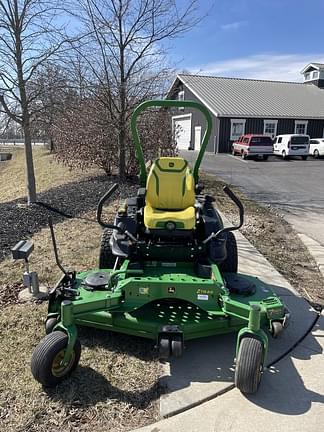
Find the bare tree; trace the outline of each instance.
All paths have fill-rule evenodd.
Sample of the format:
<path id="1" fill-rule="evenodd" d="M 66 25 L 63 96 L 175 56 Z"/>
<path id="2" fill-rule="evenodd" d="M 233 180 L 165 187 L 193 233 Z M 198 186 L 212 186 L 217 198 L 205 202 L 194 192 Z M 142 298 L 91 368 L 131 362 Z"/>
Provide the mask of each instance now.
<path id="1" fill-rule="evenodd" d="M 58 38 L 58 30 L 62 31 L 64 27 L 58 25 L 58 15 L 60 2 L 43 0 L 0 0 L 0 108 L 11 119 L 20 125 L 24 133 L 25 147 L 27 194 L 28 204 L 36 202 L 36 185 L 34 171 L 31 140 L 31 126 L 32 118 L 36 114 L 34 101 L 39 95 L 28 91 L 33 87 L 29 85 L 38 70 L 55 54 L 59 51 L 65 39 Z"/>
<path id="2" fill-rule="evenodd" d="M 56 64 L 46 63 L 35 73 L 33 79 L 28 86 L 28 94 L 38 95 L 36 97 L 31 105 L 31 110 L 33 113 L 32 125 L 33 136 L 40 135 L 49 140 L 50 151 L 54 152 L 54 145 L 52 129 L 55 119 L 65 108 L 65 101 L 69 98 L 70 94 L 73 90 L 74 85 L 70 82 L 68 74 L 63 68 Z"/>
<path id="3" fill-rule="evenodd" d="M 75 98 L 71 97 L 66 103 L 64 109 L 56 113 L 51 133 L 55 141 L 56 159 L 70 167 L 76 166 L 83 169 L 90 166 L 96 165 L 105 171 L 107 175 L 115 174 L 119 166 L 115 156 L 118 152 L 118 130 L 114 128 L 109 110 L 96 97 L 80 99 L 76 93 Z M 145 156 L 149 160 L 153 160 L 160 155 L 176 155 L 176 143 L 171 128 L 171 115 L 168 111 L 155 109 L 146 112 L 139 119 L 138 125 L 141 137 L 141 142 Z M 126 168 L 127 175 L 132 176 L 138 174 L 138 165 L 134 148 L 131 144 L 131 135 L 129 130 L 126 136 L 128 153 Z"/>
<path id="4" fill-rule="evenodd" d="M 176 38 L 194 26 L 200 19 L 197 15 L 197 0 L 189 0 L 183 8 L 178 5 L 185 3 L 175 0 L 81 0 L 76 3 L 81 6 L 78 16 L 84 26 L 85 33 L 89 35 L 87 39 L 88 43 L 87 47 L 75 47 L 83 57 L 93 75 L 95 81 L 99 82 L 101 89 L 100 96 L 108 109 L 118 134 L 119 162 L 119 174 L 121 179 L 125 178 L 126 168 L 126 152 L 128 119 L 134 105 L 145 98 L 160 94 L 168 70 L 163 67 L 166 49 L 166 41 Z"/>

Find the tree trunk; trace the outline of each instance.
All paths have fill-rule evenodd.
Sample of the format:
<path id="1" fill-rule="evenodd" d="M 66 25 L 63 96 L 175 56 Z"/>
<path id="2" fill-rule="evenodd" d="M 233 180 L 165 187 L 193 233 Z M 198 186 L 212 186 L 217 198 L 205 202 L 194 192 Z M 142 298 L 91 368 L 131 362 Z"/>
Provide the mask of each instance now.
<path id="1" fill-rule="evenodd" d="M 123 39 L 122 9 L 122 2 L 120 1 L 118 20 L 119 28 L 119 56 L 120 78 L 120 85 L 119 90 L 120 104 L 119 127 L 119 176 L 121 181 L 125 180 L 126 176 L 125 168 L 126 166 L 126 114 L 126 91 L 125 68 L 125 49 Z"/>
<path id="2" fill-rule="evenodd" d="M 21 29 L 18 25 L 19 19 L 19 6 L 17 1 L 15 0 L 14 4 L 15 22 L 17 26 L 15 29 L 15 41 L 16 45 L 15 47 L 16 51 L 15 52 L 17 72 L 18 84 L 20 96 L 20 101 L 22 113 L 22 127 L 24 132 L 25 146 L 26 176 L 27 198 L 28 205 L 36 202 L 36 186 L 33 161 L 30 124 L 30 116 L 26 90 L 26 82 L 24 78 L 22 54 L 22 43 L 21 39 L 22 33 Z"/>
<path id="3" fill-rule="evenodd" d="M 54 152 L 54 142 L 52 137 L 50 137 L 50 149 L 49 147 L 50 153 L 52 153 Z"/>
<path id="4" fill-rule="evenodd" d="M 125 129 L 126 129 L 125 120 L 123 113 L 122 112 L 120 116 L 119 129 L 119 175 L 121 181 L 125 180 L 126 175 L 125 168 L 126 162 L 125 164 L 126 154 L 126 149 L 125 140 L 126 136 Z"/>
<path id="5" fill-rule="evenodd" d="M 36 202 L 37 197 L 36 194 L 36 185 L 34 171 L 31 136 L 29 118 L 28 113 L 23 126 L 25 142 L 24 148 L 25 148 L 26 173 L 27 200 L 28 204 L 29 205 Z"/>

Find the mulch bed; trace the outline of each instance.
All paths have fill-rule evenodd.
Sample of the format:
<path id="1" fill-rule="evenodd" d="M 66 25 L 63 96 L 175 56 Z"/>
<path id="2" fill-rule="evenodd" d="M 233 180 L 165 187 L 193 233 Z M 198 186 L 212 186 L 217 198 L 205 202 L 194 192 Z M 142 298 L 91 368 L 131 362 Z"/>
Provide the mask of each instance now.
<path id="1" fill-rule="evenodd" d="M 83 213 L 96 209 L 98 202 L 101 197 L 108 189 L 114 179 L 110 178 L 105 175 L 101 175 L 78 182 L 75 182 L 60 186 L 38 194 L 38 203 L 28 206 L 23 198 L 8 202 L 0 203 L 0 261 L 10 254 L 10 249 L 19 241 L 30 237 L 44 227 L 48 225 L 48 217 L 52 216 L 54 223 L 58 223 L 68 218 L 81 217 Z M 119 195 L 125 196 L 125 194 L 134 188 L 133 184 L 129 183 L 114 194 L 115 199 Z"/>

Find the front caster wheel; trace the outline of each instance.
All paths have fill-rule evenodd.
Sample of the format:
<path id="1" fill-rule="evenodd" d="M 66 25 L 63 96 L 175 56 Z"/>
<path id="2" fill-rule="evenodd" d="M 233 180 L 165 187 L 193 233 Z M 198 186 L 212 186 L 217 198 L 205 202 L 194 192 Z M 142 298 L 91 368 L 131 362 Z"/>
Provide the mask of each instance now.
<path id="1" fill-rule="evenodd" d="M 171 351 L 173 356 L 179 358 L 177 357 L 181 357 L 183 353 L 183 340 L 181 336 L 174 335 L 171 342 Z"/>
<path id="2" fill-rule="evenodd" d="M 261 379 L 263 367 L 263 345 L 260 340 L 249 337 L 244 337 L 241 342 L 238 353 L 235 374 L 235 386 L 243 393 L 250 394 L 255 393 L 258 389 Z"/>
<path id="3" fill-rule="evenodd" d="M 283 330 L 283 324 L 281 322 L 277 321 L 273 321 L 271 324 L 271 333 L 274 339 L 275 338 L 281 337 L 280 336 Z"/>
<path id="4" fill-rule="evenodd" d="M 161 337 L 160 342 L 159 340 L 158 350 L 159 358 L 163 359 L 167 359 L 170 357 L 171 351 L 170 341 L 168 337 Z"/>
<path id="5" fill-rule="evenodd" d="M 81 353 L 81 347 L 80 342 L 76 340 L 70 359 L 67 365 L 63 366 L 61 365 L 68 342 L 68 336 L 61 331 L 56 331 L 49 334 L 43 338 L 34 350 L 31 361 L 31 370 L 33 375 L 36 380 L 46 387 L 52 387 L 60 383 L 64 379 L 77 367 Z"/>

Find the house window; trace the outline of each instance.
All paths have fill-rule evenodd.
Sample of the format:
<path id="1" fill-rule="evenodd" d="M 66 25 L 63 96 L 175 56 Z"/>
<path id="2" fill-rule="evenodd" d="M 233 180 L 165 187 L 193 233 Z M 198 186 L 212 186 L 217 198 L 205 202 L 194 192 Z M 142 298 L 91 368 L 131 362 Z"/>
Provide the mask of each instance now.
<path id="1" fill-rule="evenodd" d="M 180 91 L 178 93 L 178 99 L 179 101 L 183 101 L 184 99 L 184 90 Z"/>
<path id="2" fill-rule="evenodd" d="M 240 136 L 244 134 L 245 128 L 246 119 L 231 119 L 231 125 L 230 140 L 232 141 L 237 140 Z"/>
<path id="3" fill-rule="evenodd" d="M 180 91 L 178 93 L 178 101 L 184 101 L 184 90 Z M 183 111 L 184 109 L 184 107 L 179 107 L 178 109 L 179 111 Z"/>
<path id="4" fill-rule="evenodd" d="M 319 75 L 319 72 L 318 71 L 314 71 L 313 74 L 313 79 L 317 79 Z"/>
<path id="5" fill-rule="evenodd" d="M 308 121 L 300 121 L 296 120 L 295 123 L 295 129 L 294 133 L 297 134 L 305 134 L 307 133 L 307 129 Z"/>
<path id="6" fill-rule="evenodd" d="M 305 80 L 309 80 L 310 78 L 310 73 L 309 72 L 305 74 Z"/>
<path id="7" fill-rule="evenodd" d="M 264 120 L 264 127 L 263 134 L 272 137 L 270 138 L 274 138 L 276 136 L 277 132 L 277 126 L 278 120 Z"/>

